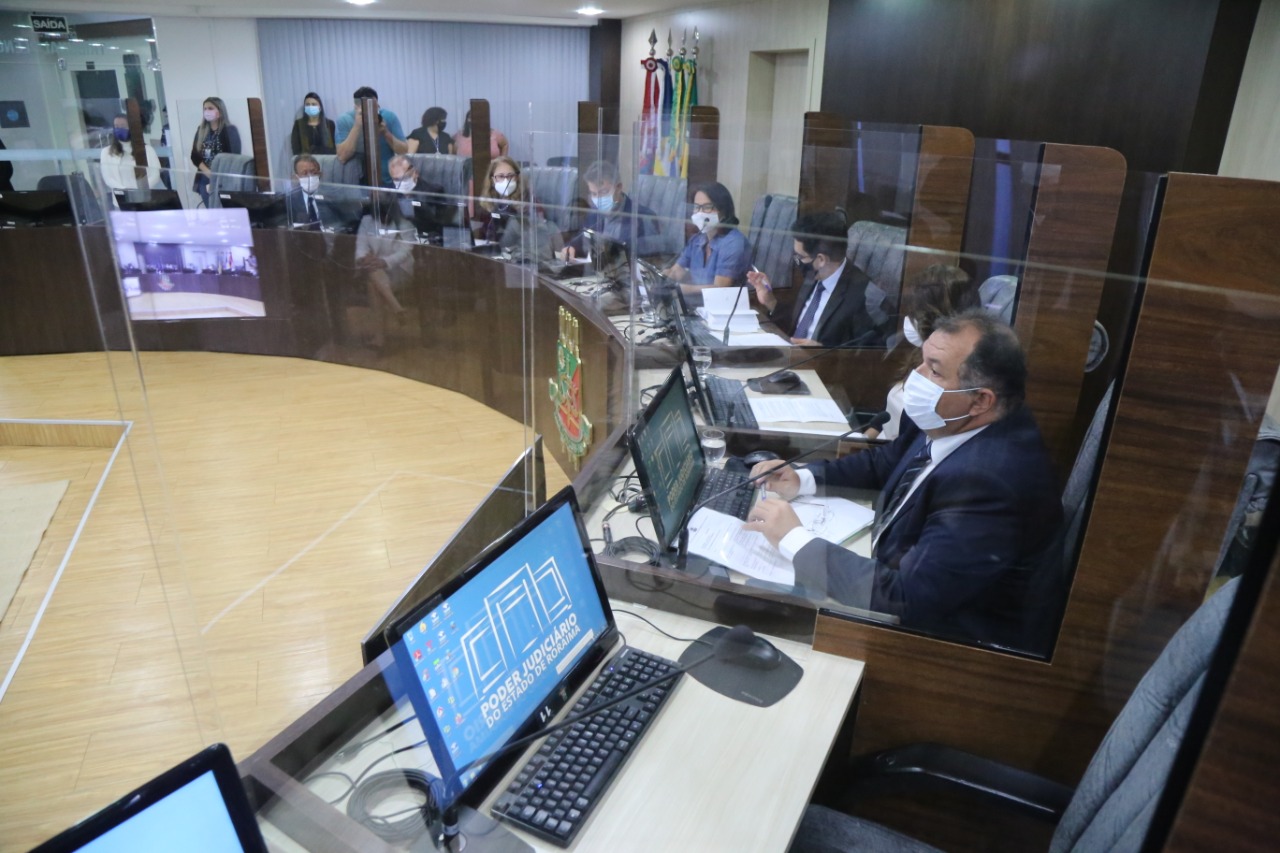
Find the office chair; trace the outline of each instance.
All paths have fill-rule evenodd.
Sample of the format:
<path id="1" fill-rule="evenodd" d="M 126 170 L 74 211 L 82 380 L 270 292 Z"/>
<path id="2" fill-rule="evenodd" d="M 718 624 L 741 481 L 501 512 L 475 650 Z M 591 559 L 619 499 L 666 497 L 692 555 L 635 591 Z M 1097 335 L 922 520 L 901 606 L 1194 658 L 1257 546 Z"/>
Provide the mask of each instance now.
<path id="1" fill-rule="evenodd" d="M 209 207 L 214 208 L 221 207 L 220 192 L 251 192 L 257 188 L 253 156 L 223 152 L 216 155 L 210 165 L 213 175 L 209 192 Z"/>
<path id="2" fill-rule="evenodd" d="M 546 166 L 551 167 L 568 167 L 577 168 L 579 161 L 577 156 L 557 156 L 555 157 L 549 157 L 546 162 Z"/>
<path id="3" fill-rule="evenodd" d="M 46 192 L 55 191 L 66 192 L 70 198 L 77 221 L 81 224 L 100 222 L 103 218 L 101 207 L 93 190 L 84 174 L 80 172 L 73 172 L 68 175 L 58 174 L 42 176 L 37 183 L 37 190 Z"/>
<path id="4" fill-rule="evenodd" d="M 997 275 L 989 278 L 979 286 L 979 294 L 983 307 L 990 313 L 1001 318 L 1007 323 L 1011 325 L 1019 287 L 1019 282 L 1017 276 L 1011 275 Z"/>
<path id="5" fill-rule="evenodd" d="M 1072 851 L 1137 851 L 1141 846 L 1200 691 L 1239 581 L 1233 579 L 1199 608 L 1176 633 L 1133 692 L 1103 740 L 1075 790 L 1036 775 L 945 746 L 924 743 L 885 751 L 857 759 L 853 768 L 855 782 L 849 799 L 893 791 L 905 784 L 967 790 L 999 803 L 1056 822 L 1049 853 Z M 877 824 L 822 806 L 810 806 L 801 823 L 790 853 L 835 853 L 841 851 L 924 853 L 937 849 Z"/>
<path id="6" fill-rule="evenodd" d="M 790 288 L 794 239 L 791 229 L 796 217 L 798 197 L 774 194 L 767 194 L 758 198 L 754 206 L 748 234 L 748 244 L 752 252 L 752 261 L 757 268 L 768 275 L 774 289 Z"/>

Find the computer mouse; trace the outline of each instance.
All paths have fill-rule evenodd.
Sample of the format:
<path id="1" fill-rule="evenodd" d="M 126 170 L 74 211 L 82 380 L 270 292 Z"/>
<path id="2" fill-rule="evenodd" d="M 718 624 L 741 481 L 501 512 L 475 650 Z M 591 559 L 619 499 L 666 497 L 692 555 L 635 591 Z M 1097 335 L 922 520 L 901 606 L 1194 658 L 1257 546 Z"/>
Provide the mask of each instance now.
<path id="1" fill-rule="evenodd" d="M 784 370 L 758 380 L 758 392 L 766 394 L 780 394 L 789 393 L 800 387 L 802 382 L 798 374 L 790 370 Z"/>
<path id="2" fill-rule="evenodd" d="M 761 670 L 772 670 L 779 666 L 783 659 L 783 653 L 767 640 L 757 635 L 753 639 L 747 651 L 735 661 L 745 667 Z"/>
<path id="3" fill-rule="evenodd" d="M 742 457 L 742 461 L 747 470 L 749 470 L 761 462 L 776 460 L 780 458 L 777 454 L 771 451 L 762 449 L 750 452 Z"/>

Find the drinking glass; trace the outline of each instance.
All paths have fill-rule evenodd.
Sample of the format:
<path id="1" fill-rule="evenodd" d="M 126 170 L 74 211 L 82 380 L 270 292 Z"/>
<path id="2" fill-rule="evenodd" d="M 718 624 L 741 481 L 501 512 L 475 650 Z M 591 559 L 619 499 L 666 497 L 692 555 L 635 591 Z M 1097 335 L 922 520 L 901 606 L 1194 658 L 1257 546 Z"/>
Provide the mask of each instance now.
<path id="1" fill-rule="evenodd" d="M 710 347 L 704 346 L 695 346 L 691 348 L 693 362 L 699 377 L 704 379 L 712 364 L 712 352 Z"/>
<path id="2" fill-rule="evenodd" d="M 702 428 L 700 432 L 700 441 L 706 462 L 710 465 L 718 467 L 724 458 L 726 450 L 726 438 L 723 430 L 715 428 Z"/>

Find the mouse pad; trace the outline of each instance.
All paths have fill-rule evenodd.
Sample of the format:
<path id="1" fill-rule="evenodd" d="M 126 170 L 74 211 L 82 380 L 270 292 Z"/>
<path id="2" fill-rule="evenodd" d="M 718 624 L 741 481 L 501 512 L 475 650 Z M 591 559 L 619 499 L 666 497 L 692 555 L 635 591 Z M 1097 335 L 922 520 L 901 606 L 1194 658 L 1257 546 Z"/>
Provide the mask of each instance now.
<path id="1" fill-rule="evenodd" d="M 714 691 L 729 698 L 759 707 L 770 707 L 791 692 L 803 675 L 803 668 L 783 652 L 782 659 L 776 668 L 769 670 L 756 669 L 737 662 L 724 662 L 713 658 L 692 668 L 687 674 Z M 687 648 L 678 661 L 680 665 L 687 665 L 705 656 L 708 650 L 727 629 L 721 625 L 709 631 Z"/>

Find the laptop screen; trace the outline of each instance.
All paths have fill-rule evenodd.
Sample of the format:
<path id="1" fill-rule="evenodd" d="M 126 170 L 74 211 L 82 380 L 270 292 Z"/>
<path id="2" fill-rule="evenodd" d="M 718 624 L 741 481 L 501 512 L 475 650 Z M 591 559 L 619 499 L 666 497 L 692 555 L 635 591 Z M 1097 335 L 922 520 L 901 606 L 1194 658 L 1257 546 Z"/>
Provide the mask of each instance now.
<path id="1" fill-rule="evenodd" d="M 661 548 L 667 549 L 684 525 L 686 516 L 695 501 L 704 471 L 705 464 L 681 368 L 676 367 L 641 415 L 631 432 L 631 448 L 638 475 L 650 507 L 656 534 Z"/>
<path id="2" fill-rule="evenodd" d="M 32 853 L 130 853 L 153 850 L 180 850 L 192 853 L 265 853 L 266 848 L 228 748 L 218 743 L 154 779 L 84 821 L 38 847 Z"/>
<path id="3" fill-rule="evenodd" d="M 619 637 L 571 487 L 566 488 L 495 545 L 473 566 L 393 628 L 392 648 L 405 687 L 442 776 L 448 800 L 453 802 L 488 769 L 500 774 L 506 769 L 498 760 L 467 766 L 548 722 Z"/>

